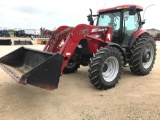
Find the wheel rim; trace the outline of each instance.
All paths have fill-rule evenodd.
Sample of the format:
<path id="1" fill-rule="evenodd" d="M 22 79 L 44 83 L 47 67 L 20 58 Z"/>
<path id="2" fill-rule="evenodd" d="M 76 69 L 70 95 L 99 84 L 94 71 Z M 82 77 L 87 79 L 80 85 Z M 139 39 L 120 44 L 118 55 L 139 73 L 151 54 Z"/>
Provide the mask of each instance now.
<path id="1" fill-rule="evenodd" d="M 154 48 L 152 44 L 150 43 L 148 44 L 147 44 L 146 48 L 150 50 L 150 57 L 148 61 L 147 62 L 143 62 L 143 67 L 146 69 L 148 69 L 151 65 L 153 61 L 154 57 L 155 52 L 154 54 Z M 149 54 L 149 53 L 148 52 L 148 54 Z"/>
<path id="2" fill-rule="evenodd" d="M 119 65 L 118 60 L 114 57 L 109 57 L 109 59 L 108 57 L 104 63 L 103 67 L 102 68 L 103 72 L 102 73 L 103 79 L 107 82 L 112 82 L 116 77 L 118 73 L 119 69 Z"/>

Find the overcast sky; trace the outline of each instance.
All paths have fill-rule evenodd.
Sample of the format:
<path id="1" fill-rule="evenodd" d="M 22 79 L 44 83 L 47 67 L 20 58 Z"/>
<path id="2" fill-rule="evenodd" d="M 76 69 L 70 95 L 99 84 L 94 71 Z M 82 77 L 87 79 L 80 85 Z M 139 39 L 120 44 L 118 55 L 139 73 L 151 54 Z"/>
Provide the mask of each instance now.
<path id="1" fill-rule="evenodd" d="M 82 23 L 88 24 L 87 17 L 86 17 L 90 12 L 89 13 L 89 8 L 93 9 L 93 14 L 96 14 L 99 9 L 117 6 L 117 5 L 128 4 L 137 4 L 141 6 L 145 9 L 148 5 L 154 4 L 156 5 L 147 8 L 145 14 L 146 23 L 143 28 L 153 28 L 160 29 L 160 1 L 158 0 L 106 0 L 2 0 L 0 3 L 0 27 L 13 28 L 17 28 L 28 29 L 32 28 L 35 29 L 39 29 L 40 27 L 44 27 L 47 29 L 53 30 L 56 27 L 63 25 L 75 26 Z"/>

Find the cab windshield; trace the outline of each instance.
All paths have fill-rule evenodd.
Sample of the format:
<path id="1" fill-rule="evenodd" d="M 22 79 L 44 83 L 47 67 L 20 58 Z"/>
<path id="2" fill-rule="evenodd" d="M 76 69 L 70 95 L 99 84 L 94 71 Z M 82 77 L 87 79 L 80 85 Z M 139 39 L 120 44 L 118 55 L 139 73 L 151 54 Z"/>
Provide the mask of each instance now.
<path id="1" fill-rule="evenodd" d="M 97 23 L 98 26 L 110 26 L 114 28 L 114 30 L 118 30 L 120 27 L 120 12 L 111 12 L 109 13 L 103 13 L 99 15 Z"/>

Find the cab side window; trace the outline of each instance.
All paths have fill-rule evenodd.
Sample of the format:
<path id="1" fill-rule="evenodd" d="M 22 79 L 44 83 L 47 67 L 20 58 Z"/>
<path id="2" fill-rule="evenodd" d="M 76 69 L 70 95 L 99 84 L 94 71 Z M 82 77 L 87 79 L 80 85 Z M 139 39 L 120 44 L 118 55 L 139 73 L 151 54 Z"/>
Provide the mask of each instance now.
<path id="1" fill-rule="evenodd" d="M 138 14 L 137 13 L 134 15 L 129 15 L 129 12 L 127 11 L 125 12 L 124 13 L 124 20 L 123 23 L 124 21 L 123 27 L 125 28 L 124 32 L 128 35 L 131 36 L 131 34 L 137 30 L 138 30 L 139 26 L 138 19 Z"/>

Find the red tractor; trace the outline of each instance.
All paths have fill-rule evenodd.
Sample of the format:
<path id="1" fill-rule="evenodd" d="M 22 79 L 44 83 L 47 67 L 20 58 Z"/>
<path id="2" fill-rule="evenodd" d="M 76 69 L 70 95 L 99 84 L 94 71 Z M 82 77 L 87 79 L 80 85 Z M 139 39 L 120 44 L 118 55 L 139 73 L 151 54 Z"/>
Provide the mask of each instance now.
<path id="1" fill-rule="evenodd" d="M 125 65 L 129 65 L 131 72 L 134 74 L 143 76 L 149 74 L 153 67 L 155 61 L 156 51 L 156 46 L 155 42 L 153 38 L 146 30 L 141 30 L 142 26 L 145 22 L 141 20 L 140 12 L 143 11 L 143 7 L 136 5 L 124 5 L 115 7 L 104 9 L 99 10 L 97 15 L 92 15 L 92 10 L 88 18 L 90 25 L 82 24 L 77 25 L 76 27 L 62 26 L 56 29 L 52 34 L 50 38 L 43 51 L 40 51 L 29 49 L 22 47 L 5 56 L 0 58 L 0 66 L 19 82 L 25 84 L 29 84 L 41 87 L 47 89 L 53 89 L 58 87 L 59 80 L 61 73 L 72 73 L 76 71 L 80 66 L 89 66 L 89 74 L 90 82 L 98 89 L 106 89 L 114 87 L 120 78 L 123 72 L 123 68 Z M 94 20 L 98 19 L 96 25 L 94 25 Z"/>

